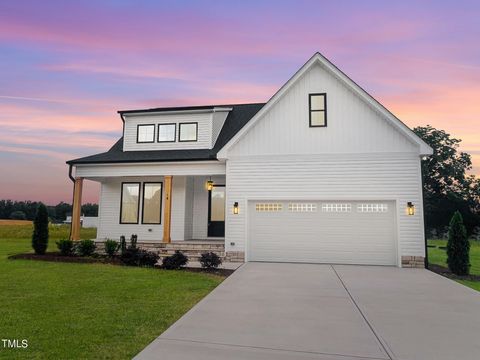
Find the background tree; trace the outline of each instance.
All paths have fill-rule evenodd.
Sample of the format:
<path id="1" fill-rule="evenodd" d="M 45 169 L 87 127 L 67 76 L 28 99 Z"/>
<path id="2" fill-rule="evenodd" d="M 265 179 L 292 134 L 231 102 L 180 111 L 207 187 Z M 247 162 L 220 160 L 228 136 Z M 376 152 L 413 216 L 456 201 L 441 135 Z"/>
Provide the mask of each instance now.
<path id="1" fill-rule="evenodd" d="M 26 214 L 22 211 L 18 210 L 13 212 L 10 214 L 10 219 L 15 220 L 26 220 Z"/>
<path id="2" fill-rule="evenodd" d="M 70 214 L 72 210 L 72 206 L 69 204 L 62 201 L 55 206 L 55 216 L 56 220 L 61 221 L 67 220 L 66 219 L 67 214 Z"/>
<path id="3" fill-rule="evenodd" d="M 86 203 L 87 204 L 83 204 L 81 208 L 82 208 L 82 214 L 85 216 L 98 216 L 98 204 Z"/>
<path id="4" fill-rule="evenodd" d="M 49 231 L 48 228 L 48 212 L 46 207 L 44 204 L 40 203 L 37 210 L 36 216 L 34 220 L 34 228 L 32 238 L 32 246 L 36 254 L 44 254 L 47 248 L 48 244 Z"/>
<path id="5" fill-rule="evenodd" d="M 447 227 L 452 213 L 458 210 L 462 214 L 468 235 L 472 233 L 475 227 L 480 225 L 480 180 L 467 173 L 472 169 L 471 155 L 458 150 L 461 140 L 453 138 L 443 130 L 438 130 L 428 125 L 424 127 L 417 127 L 412 130 L 434 149 L 433 155 L 425 158 L 422 162 L 422 169 L 424 186 L 425 208 L 425 219 L 428 234 L 434 231 L 438 234 L 442 234 Z"/>
<path id="6" fill-rule="evenodd" d="M 449 232 L 447 246 L 447 264 L 452 273 L 459 275 L 468 275 L 470 266 L 469 257 L 470 244 L 467 237 L 467 233 L 464 225 L 461 213 L 456 210 L 450 222 Z"/>

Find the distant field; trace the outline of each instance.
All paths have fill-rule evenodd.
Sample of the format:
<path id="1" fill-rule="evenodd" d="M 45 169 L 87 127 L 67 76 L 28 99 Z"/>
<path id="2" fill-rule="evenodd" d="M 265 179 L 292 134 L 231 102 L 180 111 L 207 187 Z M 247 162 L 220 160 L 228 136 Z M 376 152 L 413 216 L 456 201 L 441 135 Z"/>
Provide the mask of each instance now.
<path id="1" fill-rule="evenodd" d="M 28 239 L 32 237 L 33 225 L 31 221 L 30 222 L 20 221 L 20 224 L 10 223 L 19 220 L 0 220 L 0 239 Z M 70 232 L 70 225 L 60 224 L 61 225 L 51 224 L 49 227 L 49 250 L 56 250 L 55 240 L 65 239 L 69 238 Z M 96 239 L 96 228 L 82 228 L 80 233 L 81 239 Z"/>
<path id="2" fill-rule="evenodd" d="M 0 226 L 7 225 L 31 225 L 32 223 L 32 221 L 28 220 L 14 220 L 4 219 L 0 219 Z"/>

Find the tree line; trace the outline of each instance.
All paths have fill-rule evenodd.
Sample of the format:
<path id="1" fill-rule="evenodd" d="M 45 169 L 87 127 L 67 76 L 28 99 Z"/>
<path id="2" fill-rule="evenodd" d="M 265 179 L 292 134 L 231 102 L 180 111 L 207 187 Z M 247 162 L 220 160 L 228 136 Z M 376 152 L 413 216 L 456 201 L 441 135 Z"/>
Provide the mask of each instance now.
<path id="1" fill-rule="evenodd" d="M 453 137 L 443 130 L 439 130 L 429 125 L 423 127 L 417 127 L 412 130 L 434 149 L 433 155 L 427 157 L 422 160 L 425 224 L 428 237 L 444 237 L 449 228 L 449 222 L 456 210 L 461 214 L 468 236 L 480 234 L 480 178 L 467 174 L 472 168 L 471 154 L 459 151 L 460 140 Z"/>
<path id="2" fill-rule="evenodd" d="M 29 220 L 34 220 L 37 209 L 41 203 L 34 201 L 22 201 L 0 200 L 0 219 Z M 46 205 L 48 216 L 53 222 L 61 222 L 65 220 L 67 215 L 71 215 L 72 209 L 72 205 L 64 202 L 61 202 L 56 205 Z M 82 205 L 82 215 L 89 216 L 98 216 L 98 204 L 87 203 Z"/>

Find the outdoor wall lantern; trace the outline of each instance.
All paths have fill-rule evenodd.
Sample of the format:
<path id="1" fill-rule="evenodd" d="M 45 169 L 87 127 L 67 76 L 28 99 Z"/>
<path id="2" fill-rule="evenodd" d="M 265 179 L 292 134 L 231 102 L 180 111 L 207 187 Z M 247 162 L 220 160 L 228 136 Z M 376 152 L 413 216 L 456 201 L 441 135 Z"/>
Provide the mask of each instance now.
<path id="1" fill-rule="evenodd" d="M 407 205 L 407 211 L 408 215 L 414 215 L 415 213 L 415 207 L 413 203 L 412 202 L 408 202 Z"/>
<path id="2" fill-rule="evenodd" d="M 211 179 L 211 176 L 210 179 L 206 182 L 206 186 L 205 184 L 207 190 L 210 191 L 213 189 L 214 183 Z"/>
<path id="3" fill-rule="evenodd" d="M 238 202 L 234 202 L 233 207 L 233 214 L 238 214 L 239 212 L 239 206 Z"/>

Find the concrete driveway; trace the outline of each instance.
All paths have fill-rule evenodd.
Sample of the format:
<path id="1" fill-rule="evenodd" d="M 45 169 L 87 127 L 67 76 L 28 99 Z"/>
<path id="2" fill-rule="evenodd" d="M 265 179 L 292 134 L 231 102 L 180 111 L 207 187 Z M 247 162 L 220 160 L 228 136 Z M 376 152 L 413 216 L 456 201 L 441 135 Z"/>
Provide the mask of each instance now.
<path id="1" fill-rule="evenodd" d="M 247 263 L 238 270 L 138 355 L 136 359 L 196 359 L 200 360 L 235 359 L 320 359 L 343 360 L 375 359 L 466 360 L 477 359 L 480 353 L 480 293 L 425 270 L 386 267 L 266 263 Z"/>

